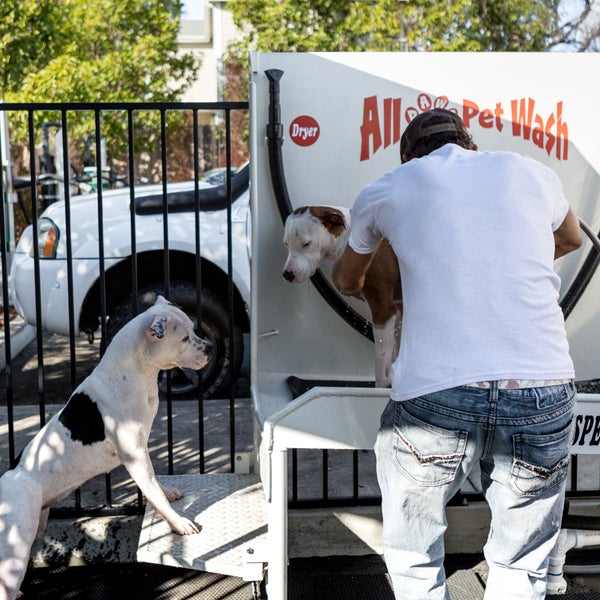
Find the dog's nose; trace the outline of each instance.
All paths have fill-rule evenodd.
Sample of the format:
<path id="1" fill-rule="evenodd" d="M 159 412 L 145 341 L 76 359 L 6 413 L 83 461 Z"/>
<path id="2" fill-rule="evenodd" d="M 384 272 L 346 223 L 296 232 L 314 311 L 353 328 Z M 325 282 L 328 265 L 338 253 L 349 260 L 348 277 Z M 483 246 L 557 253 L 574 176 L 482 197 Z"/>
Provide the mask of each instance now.
<path id="1" fill-rule="evenodd" d="M 214 345 L 210 342 L 198 336 L 195 336 L 194 345 L 195 349 L 199 350 L 202 353 L 208 356 L 211 354 L 214 349 Z"/>
<path id="2" fill-rule="evenodd" d="M 285 270 L 283 273 L 283 276 L 286 281 L 291 282 L 295 279 L 295 275 L 294 272 Z"/>

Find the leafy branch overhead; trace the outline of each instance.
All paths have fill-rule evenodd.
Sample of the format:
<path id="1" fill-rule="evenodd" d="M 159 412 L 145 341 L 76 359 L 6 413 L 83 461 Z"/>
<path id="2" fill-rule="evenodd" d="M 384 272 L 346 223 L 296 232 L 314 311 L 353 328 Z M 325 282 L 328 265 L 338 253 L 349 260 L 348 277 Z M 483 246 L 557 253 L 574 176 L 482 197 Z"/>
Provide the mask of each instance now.
<path id="1" fill-rule="evenodd" d="M 405 50 L 444 51 L 548 51 L 560 45 L 561 49 L 582 50 L 599 50 L 600 8 L 597 0 L 459 0 L 451 2 L 443 0 L 231 0 L 226 5 L 232 12 L 236 25 L 246 33 L 244 40 L 231 50 L 240 57 L 248 49 L 271 52 L 284 51 L 389 51 Z"/>
<path id="2" fill-rule="evenodd" d="M 1 0 L 0 5 L 0 95 L 6 102 L 86 102 L 129 101 L 177 101 L 196 78 L 201 64 L 192 54 L 179 52 L 177 42 L 181 10 L 181 0 L 23 0 Z M 83 133 L 91 115 L 70 114 L 75 128 L 80 127 Z M 120 118 L 106 124 L 109 129 L 115 127 Z M 22 138 L 25 129 L 21 125 L 16 135 Z M 36 122 L 36 130 L 42 125 Z"/>

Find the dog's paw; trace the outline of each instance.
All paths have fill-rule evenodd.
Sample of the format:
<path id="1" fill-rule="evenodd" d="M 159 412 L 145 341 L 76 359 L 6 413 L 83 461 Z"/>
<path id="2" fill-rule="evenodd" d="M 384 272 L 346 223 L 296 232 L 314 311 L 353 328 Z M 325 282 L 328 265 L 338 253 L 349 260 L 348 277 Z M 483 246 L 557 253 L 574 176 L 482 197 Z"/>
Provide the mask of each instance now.
<path id="1" fill-rule="evenodd" d="M 178 515 L 178 519 L 169 523 L 172 530 L 181 535 L 189 535 L 196 534 L 200 532 L 200 528 L 194 523 L 190 520 L 182 516 Z"/>
<path id="2" fill-rule="evenodd" d="M 163 491 L 167 499 L 171 502 L 177 501 L 183 497 L 183 493 L 179 490 L 176 488 L 168 488 L 162 487 Z"/>

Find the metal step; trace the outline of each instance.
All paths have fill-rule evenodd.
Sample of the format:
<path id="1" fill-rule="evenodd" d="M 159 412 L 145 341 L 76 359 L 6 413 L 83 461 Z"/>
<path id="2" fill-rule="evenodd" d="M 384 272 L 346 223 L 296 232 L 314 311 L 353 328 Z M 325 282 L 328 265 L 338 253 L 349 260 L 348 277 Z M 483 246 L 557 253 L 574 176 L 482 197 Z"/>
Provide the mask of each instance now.
<path id="1" fill-rule="evenodd" d="M 201 530 L 198 535 L 181 536 L 171 531 L 167 523 L 156 515 L 152 507 L 147 505 L 141 530 L 137 554 L 137 561 L 172 566 L 239 577 L 247 581 L 262 581 L 263 569 L 267 561 L 267 504 L 259 475 L 225 473 L 221 474 L 159 476 L 158 480 L 166 487 L 177 487 L 185 496 L 172 504 L 173 508 L 200 526 Z"/>

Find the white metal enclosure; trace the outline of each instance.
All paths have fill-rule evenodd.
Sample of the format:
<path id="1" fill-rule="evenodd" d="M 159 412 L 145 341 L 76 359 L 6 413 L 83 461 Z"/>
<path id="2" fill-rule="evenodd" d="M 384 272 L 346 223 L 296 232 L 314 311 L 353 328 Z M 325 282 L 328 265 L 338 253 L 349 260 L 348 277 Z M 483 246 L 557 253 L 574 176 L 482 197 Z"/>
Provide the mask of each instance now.
<path id="1" fill-rule="evenodd" d="M 417 114 L 437 105 L 460 113 L 481 150 L 510 150 L 531 156 L 549 165 L 560 176 L 568 199 L 578 215 L 597 233 L 600 229 L 600 156 L 596 148 L 600 133 L 600 120 L 590 107 L 594 74 L 600 72 L 600 57 L 594 54 L 480 53 L 326 53 L 255 54 L 251 56 L 252 256 L 252 393 L 257 425 L 261 475 L 270 506 L 269 588 L 274 597 L 285 598 L 287 469 L 286 452 L 292 448 L 362 448 L 372 439 L 386 390 L 357 391 L 354 383 L 374 380 L 373 343 L 336 313 L 312 283 L 290 284 L 281 277 L 286 251 L 282 242 L 284 217 L 294 208 L 311 204 L 351 206 L 361 188 L 399 164 L 399 141 L 406 124 Z M 595 275 L 577 300 L 571 301 L 567 326 L 579 382 L 600 378 L 600 276 Z M 575 453 L 598 452 L 600 437 L 597 396 L 582 397 L 579 408 L 579 442 L 573 449 Z M 573 296 L 575 282 L 589 266 L 592 244 L 587 240 L 581 250 L 557 262 L 564 302 Z M 294 400 L 286 380 L 291 376 L 350 385 L 350 389 L 317 387 Z M 368 319 L 368 307 L 353 300 L 349 307 Z M 592 442 L 597 423 L 599 440 Z"/>
<path id="2" fill-rule="evenodd" d="M 266 140 L 269 117 L 269 82 L 266 71 L 280 69 L 281 149 L 291 208 L 309 204 L 351 205 L 362 187 L 399 163 L 399 139 L 410 117 L 435 105 L 458 110 L 482 150 L 506 149 L 529 155 L 548 164 L 561 178 L 568 198 L 577 213 L 597 232 L 600 228 L 600 156 L 596 148 L 600 133 L 600 120 L 589 106 L 593 76 L 600 68 L 600 57 L 594 54 L 480 53 L 312 53 L 304 54 L 256 54 L 252 56 L 251 99 L 253 230 L 252 360 L 254 394 L 258 419 L 264 420 L 292 399 L 284 380 L 290 375 L 312 379 L 363 380 L 373 378 L 372 343 L 336 315 L 310 283 L 289 284 L 280 276 L 286 254 L 282 242 L 283 224 L 274 194 L 269 167 L 269 145 Z M 600 378 L 600 309 L 600 276 L 595 276 L 567 319 L 570 343 L 579 381 Z M 592 247 L 588 240 L 581 250 L 556 262 L 563 281 L 562 293 L 566 293 Z M 351 304 L 368 318 L 367 306 L 358 302 Z"/>

